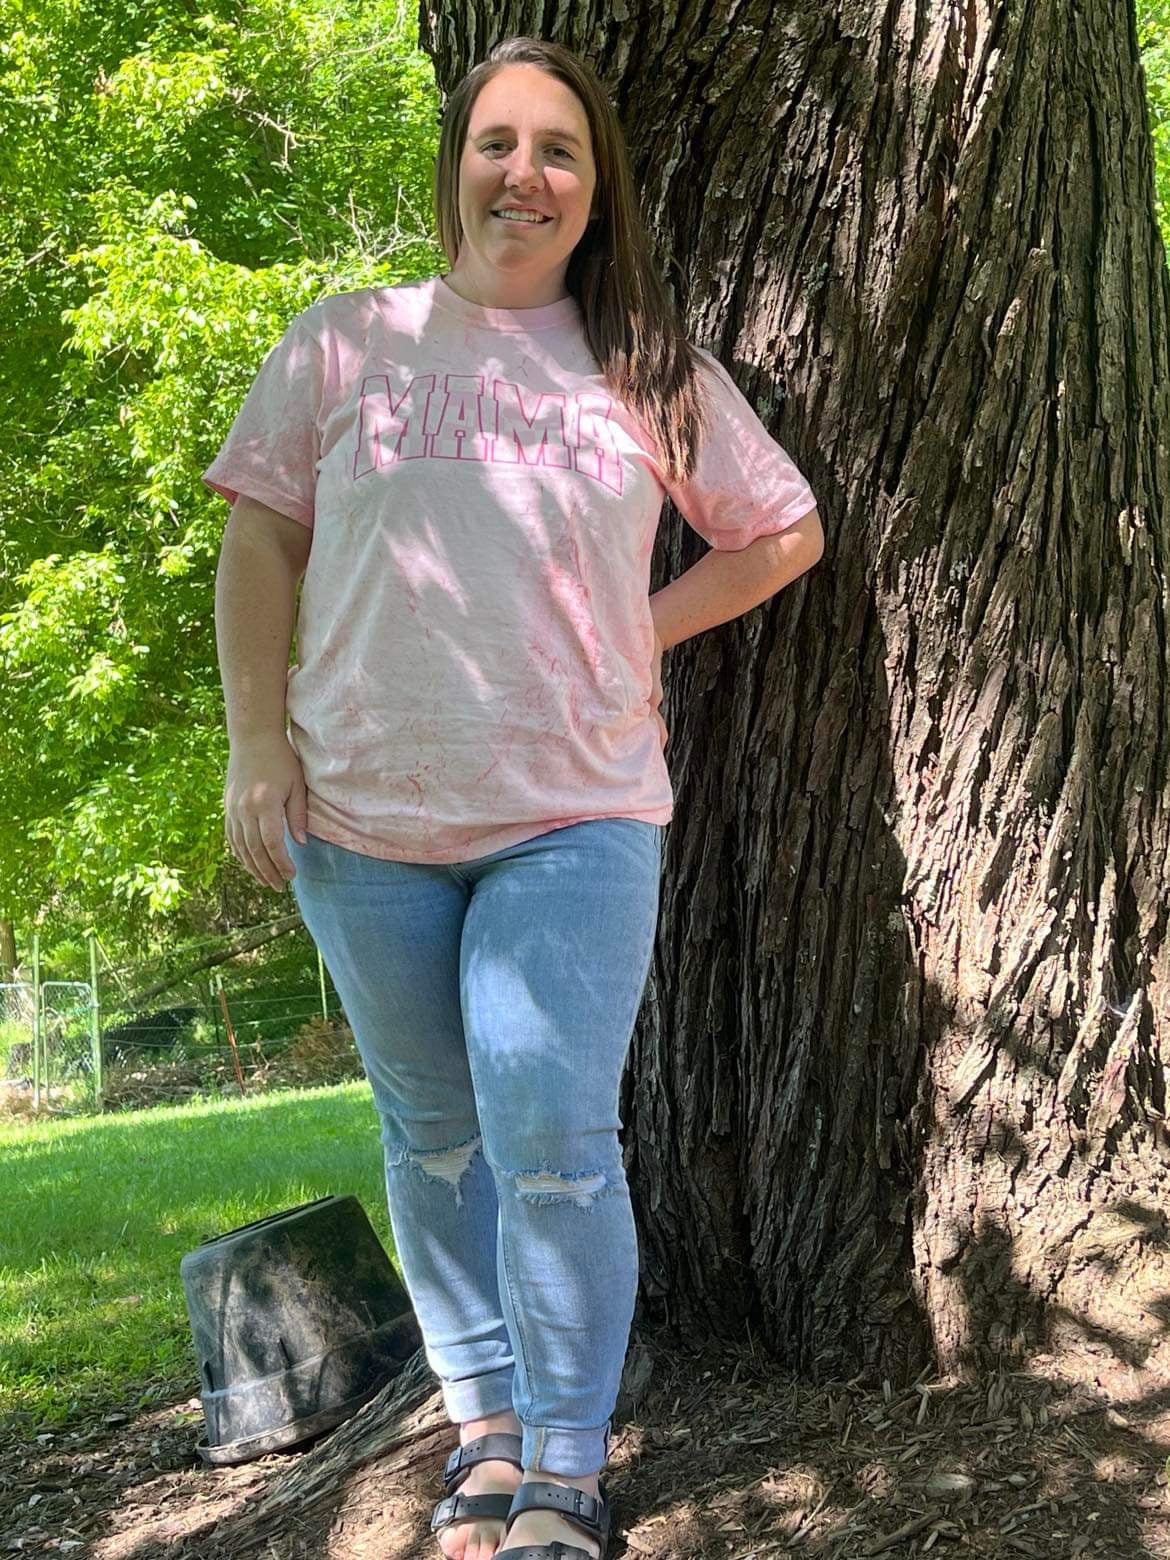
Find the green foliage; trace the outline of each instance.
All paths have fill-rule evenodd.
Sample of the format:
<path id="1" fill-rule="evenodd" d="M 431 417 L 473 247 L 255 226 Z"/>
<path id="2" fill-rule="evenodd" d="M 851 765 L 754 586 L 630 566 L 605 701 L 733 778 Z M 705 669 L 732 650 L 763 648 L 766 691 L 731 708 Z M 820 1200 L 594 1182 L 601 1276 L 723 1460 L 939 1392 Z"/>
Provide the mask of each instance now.
<path id="1" fill-rule="evenodd" d="M 40 913 L 44 949 L 79 916 L 99 922 L 109 943 L 213 893 L 230 864 L 223 840 L 222 791 L 227 751 L 214 636 L 214 570 L 228 508 L 199 482 L 262 359 L 291 316 L 324 293 L 427 276 L 441 263 L 431 228 L 430 181 L 438 128 L 437 91 L 404 9 L 393 2 L 217 5 L 196 16 L 159 3 L 93 14 L 69 4 L 0 0 L 0 291 L 4 318 L 22 326 L 0 336 L 0 718 L 10 739 L 0 753 L 0 912 L 26 924 Z"/>
<path id="2" fill-rule="evenodd" d="M 1170 253 L 1170 0 L 1137 0 L 1136 11 L 1138 42 L 1145 79 L 1154 152 L 1155 194 L 1157 215 L 1165 250 Z"/>

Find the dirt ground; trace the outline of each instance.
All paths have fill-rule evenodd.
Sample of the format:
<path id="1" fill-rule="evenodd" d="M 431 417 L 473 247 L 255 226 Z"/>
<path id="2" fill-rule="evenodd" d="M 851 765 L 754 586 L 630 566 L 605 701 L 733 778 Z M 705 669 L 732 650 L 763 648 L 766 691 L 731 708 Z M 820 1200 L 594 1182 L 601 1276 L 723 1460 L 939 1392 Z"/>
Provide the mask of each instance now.
<path id="1" fill-rule="evenodd" d="M 1170 1387 L 1141 1393 L 1105 1349 L 1069 1365 L 1036 1357 L 1025 1371 L 996 1373 L 978 1385 L 925 1378 L 903 1390 L 801 1383 L 750 1346 L 713 1345 L 685 1356 L 645 1334 L 631 1344 L 607 1473 L 614 1522 L 607 1560 L 752 1559 L 791 1554 L 841 1560 L 935 1556 L 1170 1558 Z M 434 1560 L 440 1553 L 429 1532 L 429 1510 L 442 1493 L 441 1470 L 456 1438 L 426 1377 L 419 1397 L 427 1401 L 407 1422 L 396 1416 L 390 1449 L 360 1458 L 330 1478 L 329 1444 L 375 1421 L 389 1388 L 343 1427 L 309 1447 L 233 1468 L 207 1469 L 194 1451 L 205 1425 L 191 1385 L 151 1412 L 104 1413 L 96 1422 L 4 1431 L 0 1447 L 0 1553 L 74 1554 L 100 1560 L 308 1560 Z M 305 1499 L 309 1458 L 324 1470 Z"/>

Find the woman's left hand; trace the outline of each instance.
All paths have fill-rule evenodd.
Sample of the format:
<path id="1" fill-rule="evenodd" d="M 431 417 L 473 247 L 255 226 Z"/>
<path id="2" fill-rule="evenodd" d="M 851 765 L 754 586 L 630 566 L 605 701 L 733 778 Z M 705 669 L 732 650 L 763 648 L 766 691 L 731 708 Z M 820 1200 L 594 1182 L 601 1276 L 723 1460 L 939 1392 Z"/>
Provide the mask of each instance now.
<path id="1" fill-rule="evenodd" d="M 661 746 L 664 751 L 669 735 L 660 711 L 660 707 L 663 696 L 663 690 L 661 680 L 661 666 L 664 647 L 655 628 L 654 633 L 654 648 L 652 660 L 652 680 L 651 709 L 659 725 Z"/>

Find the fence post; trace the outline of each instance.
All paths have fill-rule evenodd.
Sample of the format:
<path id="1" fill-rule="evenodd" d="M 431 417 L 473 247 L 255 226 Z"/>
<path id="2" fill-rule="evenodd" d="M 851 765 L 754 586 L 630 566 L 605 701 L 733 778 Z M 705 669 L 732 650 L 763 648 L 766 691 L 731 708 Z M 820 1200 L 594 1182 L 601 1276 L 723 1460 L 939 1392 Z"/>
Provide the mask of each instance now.
<path id="1" fill-rule="evenodd" d="M 39 937 L 39 931 L 34 930 L 32 941 L 33 999 L 34 1006 L 33 1023 L 33 1100 L 34 1110 L 39 1112 L 40 1106 L 42 1030 L 41 1019 L 41 995 Z"/>
<path id="2" fill-rule="evenodd" d="M 100 1110 L 102 1105 L 103 1084 L 97 962 L 96 936 L 91 927 L 87 934 L 90 959 L 91 1011 L 91 1035 L 96 1107 Z"/>
<path id="3" fill-rule="evenodd" d="M 241 1096 L 246 1092 L 246 1087 L 239 1058 L 237 1042 L 231 1018 L 222 984 L 221 974 L 217 970 L 216 979 L 216 987 L 222 1009 L 229 1042 L 231 1047 L 233 1061 Z"/>
<path id="4" fill-rule="evenodd" d="M 319 946 L 317 950 L 317 958 L 321 999 L 322 1015 L 324 1020 L 328 1021 L 328 1011 L 325 978 L 325 969 L 321 952 Z"/>
<path id="5" fill-rule="evenodd" d="M 218 973 L 214 982 L 209 974 L 207 979 L 208 1001 L 211 1008 L 215 1029 L 215 1047 L 217 1051 L 222 1045 L 219 1011 L 216 1002 L 216 987 L 219 979 Z"/>

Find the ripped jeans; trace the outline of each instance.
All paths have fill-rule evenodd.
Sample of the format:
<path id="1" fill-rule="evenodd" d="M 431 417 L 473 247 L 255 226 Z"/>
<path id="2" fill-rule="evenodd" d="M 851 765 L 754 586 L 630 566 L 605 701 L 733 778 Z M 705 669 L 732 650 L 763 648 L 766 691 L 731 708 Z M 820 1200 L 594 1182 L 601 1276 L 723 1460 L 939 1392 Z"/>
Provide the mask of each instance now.
<path id="1" fill-rule="evenodd" d="M 524 1467 L 579 1477 L 604 1468 L 636 1296 L 638 1248 L 618 1134 L 620 1080 L 649 971 L 657 920 L 663 828 L 634 818 L 605 818 L 568 825 L 475 860 L 445 865 L 394 862 L 360 854 L 310 835 L 302 846 L 285 830 L 285 845 L 295 865 L 294 897 L 333 979 L 355 1037 L 381 1123 L 391 1224 L 402 1272 L 448 1415 L 457 1423 L 513 1409 L 522 1426 Z"/>

